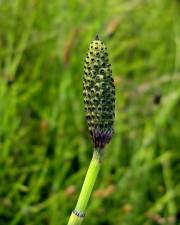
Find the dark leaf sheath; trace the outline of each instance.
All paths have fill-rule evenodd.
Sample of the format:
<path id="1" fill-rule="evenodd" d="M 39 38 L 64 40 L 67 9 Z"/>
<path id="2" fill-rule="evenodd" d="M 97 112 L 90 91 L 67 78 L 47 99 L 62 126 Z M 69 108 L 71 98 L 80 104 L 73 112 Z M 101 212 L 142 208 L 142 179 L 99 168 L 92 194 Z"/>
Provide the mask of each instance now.
<path id="1" fill-rule="evenodd" d="M 84 102 L 86 117 L 88 125 L 89 130 L 92 137 L 95 148 L 102 149 L 110 140 L 113 134 L 113 127 L 115 111 L 115 90 L 114 81 L 112 77 L 112 72 L 108 57 L 107 49 L 103 42 L 96 38 L 96 40 L 91 43 L 89 47 L 89 50 L 85 59 L 84 66 L 83 88 Z"/>

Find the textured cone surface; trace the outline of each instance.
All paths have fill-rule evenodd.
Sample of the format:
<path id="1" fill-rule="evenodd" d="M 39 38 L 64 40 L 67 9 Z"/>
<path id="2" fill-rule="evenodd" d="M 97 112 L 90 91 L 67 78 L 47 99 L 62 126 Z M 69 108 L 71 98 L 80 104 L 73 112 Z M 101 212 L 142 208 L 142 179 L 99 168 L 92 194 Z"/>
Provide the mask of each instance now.
<path id="1" fill-rule="evenodd" d="M 109 63 L 107 49 L 103 42 L 97 39 L 90 44 L 88 53 L 87 54 L 84 65 L 83 91 L 86 117 L 90 133 L 93 139 L 94 144 L 95 148 L 104 148 L 105 144 L 109 142 L 112 136 L 113 132 L 113 127 L 115 107 L 115 92 L 114 81 L 112 77 L 112 72 L 111 67 Z"/>

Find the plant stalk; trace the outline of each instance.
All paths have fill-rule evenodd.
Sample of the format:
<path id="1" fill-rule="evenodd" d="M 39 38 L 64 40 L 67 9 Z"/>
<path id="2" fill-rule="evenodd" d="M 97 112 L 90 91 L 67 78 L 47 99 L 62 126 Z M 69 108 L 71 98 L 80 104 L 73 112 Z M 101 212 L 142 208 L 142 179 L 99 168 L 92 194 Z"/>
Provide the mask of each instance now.
<path id="1" fill-rule="evenodd" d="M 100 151 L 95 149 L 93 155 L 93 156 L 88 169 L 84 182 L 79 196 L 75 209 L 71 214 L 70 218 L 69 219 L 68 225 L 81 225 L 84 218 L 87 205 L 91 194 L 101 165 L 101 153 Z"/>

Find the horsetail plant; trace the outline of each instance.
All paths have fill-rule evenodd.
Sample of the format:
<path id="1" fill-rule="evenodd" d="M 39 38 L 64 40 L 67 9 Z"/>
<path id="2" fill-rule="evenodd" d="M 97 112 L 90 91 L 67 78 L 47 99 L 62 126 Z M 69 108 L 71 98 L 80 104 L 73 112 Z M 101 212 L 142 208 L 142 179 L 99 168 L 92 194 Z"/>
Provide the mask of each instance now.
<path id="1" fill-rule="evenodd" d="M 100 41 L 97 35 L 95 39 L 90 45 L 84 64 L 83 90 L 85 111 L 88 127 L 94 146 L 94 153 L 87 172 L 79 197 L 77 204 L 69 219 L 68 225 L 80 225 L 84 218 L 87 205 L 89 199 L 97 176 L 101 165 L 103 150 L 106 144 L 110 141 L 113 134 L 113 127 L 115 112 L 115 90 L 114 81 L 112 77 L 112 72 L 108 57 L 107 49 L 104 43 Z"/>

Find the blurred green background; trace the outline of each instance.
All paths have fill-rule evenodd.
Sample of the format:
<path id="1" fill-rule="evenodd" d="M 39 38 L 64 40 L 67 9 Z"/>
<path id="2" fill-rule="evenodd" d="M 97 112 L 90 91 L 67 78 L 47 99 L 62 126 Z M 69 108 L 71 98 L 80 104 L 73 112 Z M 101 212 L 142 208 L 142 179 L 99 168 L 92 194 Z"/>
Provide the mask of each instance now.
<path id="1" fill-rule="evenodd" d="M 105 151 L 103 164 L 91 198 L 84 224 L 93 225 L 154 225 L 158 224 L 169 225 L 179 224 L 180 212 L 180 106 L 180 2 L 176 0 L 94 0 L 90 1 L 76 0 L 67 1 L 63 0 L 0 0 L 0 225 L 66 225 L 70 213 L 75 206 L 81 186 L 92 155 L 92 146 L 85 119 L 82 92 L 83 63 L 89 44 L 98 33 L 107 46 L 115 80 L 116 92 L 116 110 L 115 135 Z"/>

